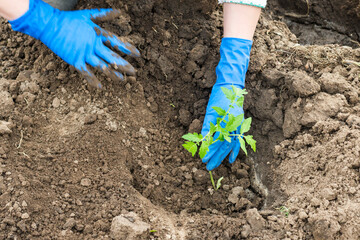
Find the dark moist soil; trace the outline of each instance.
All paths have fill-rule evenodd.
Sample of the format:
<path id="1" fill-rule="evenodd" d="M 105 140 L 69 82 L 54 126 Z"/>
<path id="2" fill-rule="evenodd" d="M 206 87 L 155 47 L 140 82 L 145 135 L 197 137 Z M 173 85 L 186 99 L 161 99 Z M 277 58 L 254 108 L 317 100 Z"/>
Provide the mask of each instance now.
<path id="1" fill-rule="evenodd" d="M 268 10 L 272 11 L 276 16 L 284 19 L 288 24 L 292 32 L 298 36 L 301 43 L 308 44 L 333 44 L 340 43 L 344 45 L 355 47 L 359 47 L 360 37 L 360 2 L 357 0 L 346 0 L 342 1 L 336 0 L 314 0 L 310 1 L 306 0 L 289 1 L 283 0 L 268 0 Z"/>
<path id="2" fill-rule="evenodd" d="M 146 0 L 129 2 L 109 0 L 105 1 L 79 1 L 78 9 L 108 7 L 121 9 L 123 15 L 117 19 L 100 25 L 135 45 L 143 53 L 141 58 L 126 58 L 138 70 L 136 78 L 130 76 L 123 82 L 112 81 L 98 72 L 98 76 L 104 87 L 103 91 L 92 89 L 75 70 L 61 60 L 39 42 L 22 34 L 12 32 L 9 24 L 1 20 L 0 51 L 0 235 L 0 239 L 359 239 L 359 162 L 360 142 L 359 67 L 350 61 L 360 61 L 360 50 L 338 45 L 302 46 L 284 22 L 272 19 L 270 13 L 265 13 L 260 20 L 254 40 L 246 87 L 249 92 L 245 102 L 246 115 L 253 118 L 252 133 L 257 141 L 257 152 L 246 157 L 242 153 L 232 166 L 227 161 L 214 171 L 215 178 L 224 177 L 221 189 L 214 191 L 204 164 L 183 149 L 181 136 L 188 132 L 200 132 L 210 91 L 216 79 L 214 70 L 219 59 L 219 48 L 222 25 L 220 9 L 216 9 L 216 3 L 186 1 L 182 2 Z"/>

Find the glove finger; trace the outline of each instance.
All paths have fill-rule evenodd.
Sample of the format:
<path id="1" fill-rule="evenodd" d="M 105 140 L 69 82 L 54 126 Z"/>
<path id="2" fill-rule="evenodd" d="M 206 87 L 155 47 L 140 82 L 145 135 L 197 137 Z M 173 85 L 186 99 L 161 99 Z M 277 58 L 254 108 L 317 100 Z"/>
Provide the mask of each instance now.
<path id="1" fill-rule="evenodd" d="M 209 147 L 209 151 L 205 156 L 202 161 L 203 163 L 207 163 L 213 159 L 217 157 L 222 155 L 232 143 L 226 142 L 228 141 L 224 141 L 222 142 L 219 141 L 213 144 Z"/>
<path id="2" fill-rule="evenodd" d="M 211 145 L 210 144 L 209 150 L 205 156 L 202 160 L 203 163 L 207 163 L 210 159 L 219 149 L 223 143 L 224 142 L 218 141 L 216 142 Z M 216 139 L 219 135 L 219 133 L 217 133 L 214 135 L 214 139 Z"/>
<path id="3" fill-rule="evenodd" d="M 231 153 L 230 154 L 229 159 L 229 163 L 231 163 L 232 164 L 236 159 L 240 151 L 241 146 L 239 141 L 236 137 L 233 141 L 234 142 Z"/>
<path id="4" fill-rule="evenodd" d="M 119 70 L 122 72 L 124 72 L 129 75 L 135 75 L 135 71 L 134 67 L 125 60 L 119 56 L 119 55 L 112 51 L 101 42 L 96 45 L 95 54 L 110 64 L 115 68 L 113 69 Z"/>
<path id="5" fill-rule="evenodd" d="M 86 65 L 81 67 L 76 67 L 77 70 L 81 73 L 91 86 L 97 88 L 101 89 L 102 88 L 102 84 L 100 82 L 96 77 L 92 71 Z"/>
<path id="6" fill-rule="evenodd" d="M 95 24 L 94 29 L 99 37 L 100 35 L 102 40 L 105 44 L 109 45 L 113 48 L 130 56 L 136 57 L 140 57 L 140 53 L 134 46 L 127 42 L 122 41 L 121 39 L 114 34 L 103 29 L 96 25 Z"/>
<path id="7" fill-rule="evenodd" d="M 115 18 L 120 16 L 121 14 L 120 10 L 116 9 L 93 9 L 89 10 L 84 10 L 87 11 L 90 17 L 92 20 L 101 21 L 106 21 L 111 20 Z"/>
<path id="8" fill-rule="evenodd" d="M 211 171 L 219 166 L 226 157 L 230 152 L 232 148 L 233 143 L 228 143 L 223 142 L 225 146 L 221 146 L 221 150 L 217 151 L 212 157 L 209 162 L 208 162 L 206 167 L 208 171 Z"/>
<path id="9" fill-rule="evenodd" d="M 124 78 L 122 74 L 109 68 L 109 65 L 103 61 L 103 60 L 96 56 L 93 55 L 87 59 L 87 63 L 100 71 L 104 72 L 105 74 L 113 80 L 115 81 L 119 79 L 123 80 Z"/>

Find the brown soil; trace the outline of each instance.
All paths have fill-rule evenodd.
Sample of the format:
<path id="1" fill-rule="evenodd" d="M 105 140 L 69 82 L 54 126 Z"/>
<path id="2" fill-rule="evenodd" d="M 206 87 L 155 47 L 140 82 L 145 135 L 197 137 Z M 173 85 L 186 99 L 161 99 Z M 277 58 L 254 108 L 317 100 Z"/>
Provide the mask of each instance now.
<path id="1" fill-rule="evenodd" d="M 269 8 L 279 15 L 288 19 L 294 22 L 305 24 L 306 28 L 305 32 L 311 32 L 315 35 L 321 31 L 327 32 L 325 36 L 319 36 L 324 39 L 321 41 L 328 41 L 326 36 L 327 35 L 335 35 L 338 41 L 347 44 L 351 44 L 348 40 L 344 41 L 344 35 L 347 35 L 350 39 L 360 42 L 360 2 L 357 0 L 346 0 L 342 1 L 336 0 L 297 0 L 293 1 L 279 0 L 269 0 L 268 2 Z M 298 34 L 303 34 L 300 30 Z M 295 30 L 296 27 L 290 27 Z M 333 33 L 330 32 L 329 29 L 333 31 Z M 305 41 L 307 39 L 300 39 Z M 342 33 L 340 35 L 336 33 Z"/>
<path id="2" fill-rule="evenodd" d="M 116 82 L 98 73 L 105 90 L 101 91 L 90 88 L 79 74 L 39 42 L 12 30 L 3 19 L 0 24 L 0 169 L 0 239 L 341 239 L 360 239 L 359 202 L 360 136 L 359 67 L 349 61 L 360 61 L 360 50 L 338 45 L 302 46 L 284 22 L 272 20 L 272 15 L 264 14 L 259 23 L 255 37 L 247 79 L 246 114 L 254 119 L 252 132 L 258 143 L 258 152 L 246 157 L 241 154 L 234 164 L 224 163 L 214 172 L 216 179 L 224 175 L 223 185 L 219 191 L 213 191 L 208 174 L 200 159 L 193 159 L 182 147 L 181 136 L 190 130 L 200 132 L 211 87 L 214 82 L 221 32 L 221 11 L 203 1 L 198 3 L 154 0 L 126 1 L 107 0 L 103 1 L 80 1 L 79 8 L 111 7 L 121 9 L 123 16 L 102 26 L 133 43 L 143 53 L 140 59 L 127 58 L 137 70 L 137 78 L 129 77 L 123 82 Z"/>

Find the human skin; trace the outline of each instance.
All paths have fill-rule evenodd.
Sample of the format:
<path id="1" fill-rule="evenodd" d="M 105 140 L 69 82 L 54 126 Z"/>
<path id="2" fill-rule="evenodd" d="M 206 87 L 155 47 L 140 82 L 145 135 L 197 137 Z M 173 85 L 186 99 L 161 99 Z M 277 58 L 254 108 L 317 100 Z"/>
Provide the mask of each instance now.
<path id="1" fill-rule="evenodd" d="M 223 10 L 224 8 L 224 37 L 240 38 L 245 39 L 252 40 L 258 20 L 261 12 L 261 8 L 257 7 L 239 4 L 231 3 L 224 3 Z"/>
<path id="2" fill-rule="evenodd" d="M 29 0 L 0 0 L 0 16 L 1 16 L 8 20 L 14 20 L 20 17 L 28 11 L 29 7 Z"/>

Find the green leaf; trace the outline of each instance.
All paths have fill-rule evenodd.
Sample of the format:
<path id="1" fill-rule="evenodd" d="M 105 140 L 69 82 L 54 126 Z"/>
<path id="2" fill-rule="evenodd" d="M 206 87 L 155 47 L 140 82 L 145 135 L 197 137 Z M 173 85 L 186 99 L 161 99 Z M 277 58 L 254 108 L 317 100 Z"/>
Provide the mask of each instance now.
<path id="1" fill-rule="evenodd" d="M 241 124 L 242 123 L 244 114 L 241 114 L 235 117 L 233 122 L 231 123 L 233 124 L 229 124 L 226 126 L 226 130 L 230 132 L 236 131 Z"/>
<path id="2" fill-rule="evenodd" d="M 221 131 L 217 139 L 218 140 L 222 142 L 225 140 L 224 135 Z"/>
<path id="3" fill-rule="evenodd" d="M 234 86 L 232 86 L 232 89 L 235 94 L 239 97 L 247 94 L 247 91 L 244 89 L 239 88 Z"/>
<path id="4" fill-rule="evenodd" d="M 184 142 L 186 143 L 182 145 L 185 149 L 189 151 L 192 154 L 193 158 L 195 154 L 196 154 L 197 150 L 197 144 L 192 142 L 188 142 L 190 141 L 186 142 Z"/>
<path id="5" fill-rule="evenodd" d="M 224 129 L 227 131 L 228 131 L 229 125 L 230 127 L 233 123 L 235 119 L 234 115 L 233 114 L 229 114 L 228 117 L 228 121 L 227 121 Z"/>
<path id="6" fill-rule="evenodd" d="M 241 145 L 241 148 L 245 153 L 247 156 L 247 150 L 245 144 L 245 142 L 243 138 L 239 137 L 239 141 Z"/>
<path id="7" fill-rule="evenodd" d="M 250 129 L 251 124 L 252 120 L 251 116 L 250 118 L 245 119 L 243 122 L 241 126 L 240 133 L 242 134 L 248 132 Z"/>
<path id="8" fill-rule="evenodd" d="M 256 152 L 256 140 L 254 140 L 252 135 L 246 135 L 248 136 L 244 136 L 247 143 L 248 144 L 250 145 L 254 152 Z"/>
<path id="9" fill-rule="evenodd" d="M 221 186 L 221 181 L 222 181 L 224 177 L 220 177 L 222 178 L 218 179 L 216 186 L 216 190 L 218 190 Z"/>
<path id="10" fill-rule="evenodd" d="M 224 135 L 224 139 L 228 142 L 231 143 L 231 138 L 228 136 Z"/>
<path id="11" fill-rule="evenodd" d="M 237 106 L 241 108 L 243 107 L 244 100 L 244 96 L 242 96 L 238 98 L 236 102 Z"/>
<path id="12" fill-rule="evenodd" d="M 224 116 L 226 113 L 227 112 L 223 109 L 219 107 L 212 107 L 218 114 L 220 116 Z"/>
<path id="13" fill-rule="evenodd" d="M 209 150 L 209 145 L 210 147 L 211 142 L 207 141 L 203 141 L 200 148 L 199 153 L 200 158 L 203 159 Z"/>
<path id="14" fill-rule="evenodd" d="M 211 136 L 216 132 L 217 128 L 211 121 L 210 124 L 210 134 L 209 135 Z"/>
<path id="15" fill-rule="evenodd" d="M 225 94 L 226 98 L 230 100 L 232 102 L 235 100 L 236 96 L 235 92 L 234 92 L 231 90 L 227 88 L 223 87 L 221 87 L 222 92 Z"/>
<path id="16" fill-rule="evenodd" d="M 201 141 L 203 138 L 204 137 L 200 134 L 196 133 L 189 133 L 187 134 L 182 136 L 183 139 L 184 137 L 184 139 L 192 142 L 196 142 L 196 143 Z"/>

